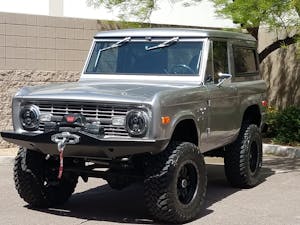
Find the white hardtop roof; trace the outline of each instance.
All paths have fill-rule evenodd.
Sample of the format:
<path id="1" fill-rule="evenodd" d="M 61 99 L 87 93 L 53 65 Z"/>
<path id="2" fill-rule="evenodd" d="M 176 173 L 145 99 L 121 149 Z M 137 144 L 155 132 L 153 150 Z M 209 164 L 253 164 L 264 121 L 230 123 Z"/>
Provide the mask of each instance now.
<path id="1" fill-rule="evenodd" d="M 196 38 L 203 38 L 210 37 L 219 38 L 234 39 L 250 41 L 257 41 L 251 35 L 242 33 L 225 31 L 221 30 L 203 29 L 178 28 L 177 28 L 144 28 L 140 29 L 126 29 L 106 31 L 102 31 L 95 35 L 95 38 L 107 38 L 142 37 L 173 37 Z"/>

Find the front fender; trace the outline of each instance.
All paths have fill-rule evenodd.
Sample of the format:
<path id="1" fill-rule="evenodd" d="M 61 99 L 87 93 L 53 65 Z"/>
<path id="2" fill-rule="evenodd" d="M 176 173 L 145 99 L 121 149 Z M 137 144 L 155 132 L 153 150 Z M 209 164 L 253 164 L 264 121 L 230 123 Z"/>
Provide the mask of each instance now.
<path id="1" fill-rule="evenodd" d="M 172 126 L 172 128 L 170 132 L 170 137 L 171 139 L 172 135 L 174 132 L 176 128 L 179 123 L 185 120 L 192 120 L 194 123 L 197 129 L 197 135 L 199 140 L 200 138 L 200 131 L 197 125 L 196 119 L 194 114 L 191 112 L 184 112 L 182 113 L 178 113 L 178 115 L 176 115 L 174 121 L 171 126 Z"/>
<path id="2" fill-rule="evenodd" d="M 188 111 L 181 111 L 176 114 L 174 114 L 171 118 L 171 122 L 167 125 L 162 125 L 161 128 L 161 137 L 162 139 L 166 139 L 170 141 L 175 130 L 178 124 L 186 120 L 192 120 L 194 123 L 197 130 L 197 136 L 199 141 L 200 139 L 200 131 L 198 126 L 197 125 L 195 116 L 192 112 Z"/>

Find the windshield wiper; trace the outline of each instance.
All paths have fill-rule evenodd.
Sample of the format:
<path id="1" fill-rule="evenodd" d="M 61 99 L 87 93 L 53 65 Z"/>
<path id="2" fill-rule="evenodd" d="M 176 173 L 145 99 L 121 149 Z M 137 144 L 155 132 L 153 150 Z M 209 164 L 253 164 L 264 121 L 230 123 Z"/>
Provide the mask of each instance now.
<path id="1" fill-rule="evenodd" d="M 107 50 L 119 47 L 128 42 L 131 41 L 131 37 L 127 37 L 107 47 L 100 49 L 99 50 L 95 61 L 94 68 L 94 69 L 96 68 L 100 57 L 102 52 Z"/>
<path id="2" fill-rule="evenodd" d="M 107 47 L 103 48 L 99 50 L 101 52 L 114 48 L 120 47 L 121 46 L 125 43 L 129 42 L 131 39 L 131 37 L 127 37 Z"/>
<path id="3" fill-rule="evenodd" d="M 175 37 L 173 38 L 168 40 L 164 42 L 154 46 L 150 47 L 146 47 L 145 51 L 146 50 L 147 51 L 156 49 L 161 48 L 167 47 L 174 43 L 179 41 L 179 37 Z"/>

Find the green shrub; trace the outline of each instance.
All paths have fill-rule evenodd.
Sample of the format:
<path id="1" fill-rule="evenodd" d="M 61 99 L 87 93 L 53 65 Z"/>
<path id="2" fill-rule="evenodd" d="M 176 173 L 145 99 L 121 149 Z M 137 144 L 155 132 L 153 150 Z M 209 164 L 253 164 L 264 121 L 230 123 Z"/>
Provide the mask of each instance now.
<path id="1" fill-rule="evenodd" d="M 266 117 L 266 123 L 268 124 L 268 128 L 269 128 L 266 134 L 266 137 L 270 137 L 275 143 L 282 144 L 296 145 L 300 143 L 300 108 L 298 107 L 290 106 L 283 110 L 279 111 L 275 109 L 271 108 L 268 108 L 266 112 L 267 112 Z"/>
<path id="2" fill-rule="evenodd" d="M 265 121 L 268 126 L 268 129 L 265 135 L 265 137 L 269 138 L 273 138 L 277 135 L 278 119 L 279 111 L 274 108 L 270 107 L 268 107 L 266 111 Z"/>

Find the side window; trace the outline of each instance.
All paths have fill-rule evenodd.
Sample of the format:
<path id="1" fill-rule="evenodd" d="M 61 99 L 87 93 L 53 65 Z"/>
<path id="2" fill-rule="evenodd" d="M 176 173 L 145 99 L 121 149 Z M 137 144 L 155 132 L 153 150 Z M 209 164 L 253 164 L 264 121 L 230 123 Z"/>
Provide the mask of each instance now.
<path id="1" fill-rule="evenodd" d="M 213 44 L 213 58 L 214 72 L 215 76 L 218 76 L 218 73 L 227 73 L 229 72 L 228 67 L 228 59 L 227 46 L 227 42 L 214 41 Z"/>
<path id="2" fill-rule="evenodd" d="M 258 71 L 258 67 L 256 57 L 256 53 L 255 49 L 253 49 L 242 47 L 234 47 L 233 50 L 234 59 L 235 73 L 238 76 L 243 76 L 248 74 L 255 73 Z"/>
<path id="3" fill-rule="evenodd" d="M 210 43 L 209 49 L 209 53 L 207 61 L 206 69 L 205 78 L 205 83 L 213 83 L 213 60 L 212 47 L 212 43 Z"/>
<path id="4" fill-rule="evenodd" d="M 209 54 L 207 63 L 206 76 L 206 82 L 209 82 L 218 83 L 219 78 L 218 74 L 221 73 L 227 73 L 229 72 L 228 65 L 228 57 L 227 46 L 227 42 L 223 41 L 213 41 L 212 46 L 210 46 Z"/>

